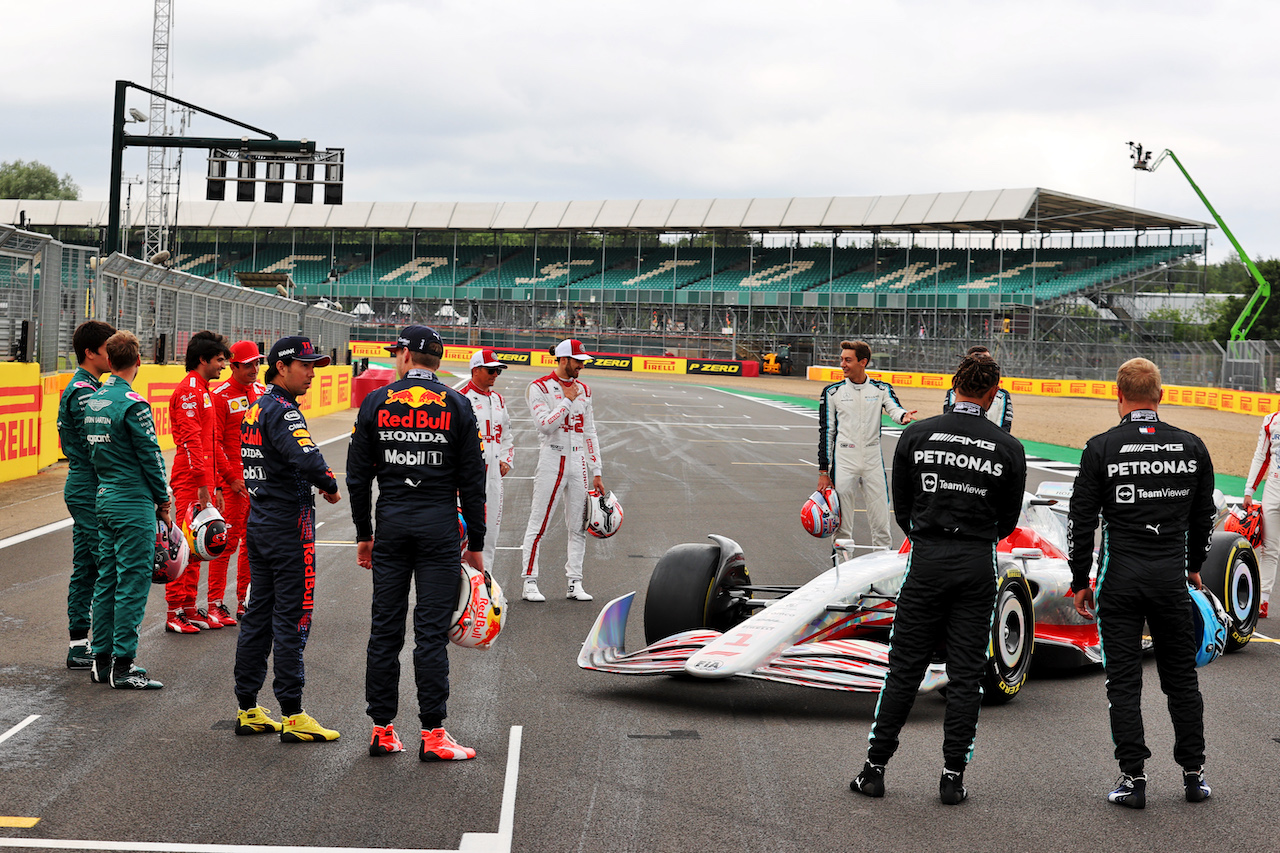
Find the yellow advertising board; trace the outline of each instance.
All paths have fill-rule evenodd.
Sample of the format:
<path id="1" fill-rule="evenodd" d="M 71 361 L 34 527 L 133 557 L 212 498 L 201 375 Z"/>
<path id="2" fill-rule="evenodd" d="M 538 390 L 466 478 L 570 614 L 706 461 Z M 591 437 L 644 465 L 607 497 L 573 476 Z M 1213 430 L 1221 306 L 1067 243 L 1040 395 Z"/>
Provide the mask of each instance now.
<path id="1" fill-rule="evenodd" d="M 632 370 L 636 372 L 657 373 L 677 375 L 685 374 L 688 360 L 684 358 L 668 357 L 659 357 L 637 356 L 633 362 Z"/>
<path id="2" fill-rule="evenodd" d="M 38 363 L 0 363 L 0 481 L 33 475 L 38 472 L 42 437 L 42 408 L 43 386 Z M 57 398 L 53 399 L 54 421 L 56 421 Z"/>
<path id="3" fill-rule="evenodd" d="M 1221 411 L 1257 415 L 1264 415 L 1280 410 L 1280 394 L 1247 392 L 1213 388 L 1164 385 L 1164 404 L 1208 408 Z M 1000 384 L 1013 395 L 1025 395 L 1112 400 L 1116 399 L 1116 385 L 1113 381 L 1041 379 L 1004 376 Z M 928 388 L 944 391 L 950 388 L 951 375 L 940 374 L 869 370 L 867 375 L 901 388 Z M 844 373 L 838 368 L 811 366 L 808 370 L 808 379 L 827 383 L 841 381 Z"/>

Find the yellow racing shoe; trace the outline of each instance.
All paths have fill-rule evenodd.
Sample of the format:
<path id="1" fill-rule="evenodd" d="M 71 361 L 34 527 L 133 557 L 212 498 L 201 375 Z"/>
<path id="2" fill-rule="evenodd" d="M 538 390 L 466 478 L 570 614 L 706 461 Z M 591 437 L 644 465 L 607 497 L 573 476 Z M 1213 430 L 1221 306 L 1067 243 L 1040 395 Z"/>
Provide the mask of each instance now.
<path id="1" fill-rule="evenodd" d="M 235 731 L 236 735 L 251 735 L 271 733 L 276 733 L 282 731 L 282 724 L 278 721 L 271 718 L 267 709 L 261 706 L 257 706 L 251 709 L 238 711 Z"/>
<path id="2" fill-rule="evenodd" d="M 294 743 L 335 741 L 341 736 L 338 731 L 324 728 L 313 718 L 304 711 L 284 718 L 280 738 L 283 743 Z"/>

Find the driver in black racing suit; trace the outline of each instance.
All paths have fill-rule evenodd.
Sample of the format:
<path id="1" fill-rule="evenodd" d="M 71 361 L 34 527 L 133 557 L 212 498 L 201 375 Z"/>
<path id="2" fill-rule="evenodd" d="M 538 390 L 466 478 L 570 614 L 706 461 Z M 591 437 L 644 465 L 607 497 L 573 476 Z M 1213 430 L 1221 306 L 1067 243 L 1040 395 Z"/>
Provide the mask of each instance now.
<path id="1" fill-rule="evenodd" d="M 1209 549 L 1215 517 L 1213 464 L 1199 437 L 1160 421 L 1157 411 L 1162 392 L 1159 369 L 1147 359 L 1134 358 L 1120 366 L 1116 380 L 1120 425 L 1087 441 L 1074 487 L 1069 510 L 1069 553 L 1076 610 L 1088 619 L 1096 595 L 1089 582 L 1096 523 L 1101 512 L 1103 529 L 1096 584 L 1098 630 L 1101 644 L 1115 753 L 1122 775 L 1108 800 L 1138 810 L 1146 805 L 1144 763 L 1151 753 L 1145 744 L 1141 708 L 1143 624 L 1149 625 L 1162 692 L 1166 694 L 1175 735 L 1174 758 L 1182 768 L 1186 799 L 1198 803 L 1211 795 L 1204 778 L 1203 702 L 1195 669 L 1197 644 L 1188 582 L 1200 589 L 1199 570 Z"/>
<path id="2" fill-rule="evenodd" d="M 948 681 L 943 749 L 944 769 L 939 785 L 941 802 L 952 806 L 967 798 L 962 776 L 972 753 L 982 692 L 980 680 L 986 661 L 997 588 L 996 542 L 1013 531 L 1019 518 L 1026 475 L 1023 445 L 983 416 L 999 390 L 1000 368 L 988 352 L 966 355 L 955 375 L 956 405 L 952 412 L 911 424 L 899 439 L 893 458 L 893 503 L 897 521 L 912 543 L 906 575 L 898 597 L 888 656 L 889 670 L 877 706 L 865 765 L 849 787 L 867 796 L 882 797 L 884 792 L 884 767 L 897 750 L 899 733 L 907 718 L 928 665 L 940 641 L 945 641 Z"/>

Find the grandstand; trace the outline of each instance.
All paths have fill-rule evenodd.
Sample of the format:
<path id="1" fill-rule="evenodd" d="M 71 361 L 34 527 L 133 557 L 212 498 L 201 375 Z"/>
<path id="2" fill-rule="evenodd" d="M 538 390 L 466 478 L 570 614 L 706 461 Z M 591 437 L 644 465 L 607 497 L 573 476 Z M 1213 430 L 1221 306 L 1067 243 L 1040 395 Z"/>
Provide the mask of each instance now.
<path id="1" fill-rule="evenodd" d="M 959 342 L 999 334 L 1031 344 L 1065 334 L 1064 324 L 1092 323 L 1082 339 L 1159 338 L 1161 331 L 1126 309 L 1124 294 L 1198 292 L 1203 277 L 1188 267 L 1203 254 L 1211 224 L 1037 188 L 916 195 L 774 199 L 705 199 L 490 203 L 351 203 L 335 206 L 185 202 L 169 240 L 175 269 L 233 284 L 242 272 L 288 272 L 301 300 L 354 307 L 370 324 L 357 335 L 387 337 L 392 326 L 413 319 L 461 328 L 445 331 L 451 339 L 511 346 L 552 337 L 572 326 L 601 348 L 652 352 L 678 349 L 705 356 L 750 354 L 787 341 L 800 361 L 848 335 L 866 336 L 896 347 L 907 337 Z M 0 223 L 23 212 L 28 223 L 60 239 L 87 242 L 106 218 L 102 205 L 88 202 L 0 202 Z M 949 364 L 953 347 L 948 343 L 936 353 L 911 356 Z"/>

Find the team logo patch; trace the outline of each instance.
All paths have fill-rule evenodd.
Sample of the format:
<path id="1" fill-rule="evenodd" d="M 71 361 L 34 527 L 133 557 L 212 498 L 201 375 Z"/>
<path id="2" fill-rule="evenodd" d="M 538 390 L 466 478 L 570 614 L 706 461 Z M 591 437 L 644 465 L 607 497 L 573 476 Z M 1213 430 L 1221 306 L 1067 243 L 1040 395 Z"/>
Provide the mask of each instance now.
<path id="1" fill-rule="evenodd" d="M 1139 433 L 1149 435 L 1156 433 L 1154 427 L 1145 426 L 1143 427 L 1139 427 Z"/>
<path id="2" fill-rule="evenodd" d="M 419 385 L 412 385 L 398 390 L 388 390 L 385 403 L 390 404 L 396 403 L 407 405 L 413 408 L 417 408 L 427 405 L 437 405 L 442 407 L 446 405 L 446 393 L 433 391 Z"/>
<path id="3" fill-rule="evenodd" d="M 1115 497 L 1116 503 L 1121 504 L 1131 504 L 1135 502 L 1135 487 L 1131 484 L 1120 484 L 1116 486 Z"/>
<path id="4" fill-rule="evenodd" d="M 929 472 L 922 474 L 922 491 L 927 492 L 937 492 L 938 478 L 936 473 Z"/>

